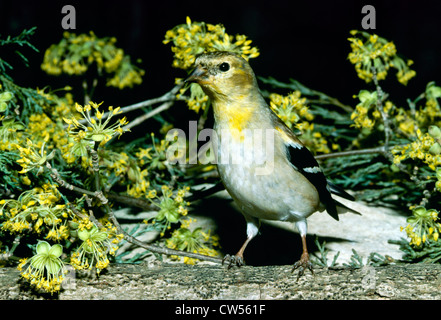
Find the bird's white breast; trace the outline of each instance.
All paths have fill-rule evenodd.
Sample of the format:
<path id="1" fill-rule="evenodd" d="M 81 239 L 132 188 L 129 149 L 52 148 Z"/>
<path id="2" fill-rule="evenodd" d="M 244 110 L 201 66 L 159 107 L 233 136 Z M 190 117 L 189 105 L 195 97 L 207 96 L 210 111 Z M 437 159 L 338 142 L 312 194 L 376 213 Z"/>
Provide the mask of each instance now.
<path id="1" fill-rule="evenodd" d="M 302 174 L 295 170 L 286 158 L 283 148 L 273 129 L 263 130 L 245 130 L 239 135 L 232 135 L 230 131 L 217 128 L 218 140 L 218 170 L 221 178 L 227 190 L 243 212 L 251 216 L 261 219 L 295 221 L 308 216 L 314 212 L 319 202 L 316 190 L 308 181 L 302 184 L 304 190 L 299 190 L 298 185 L 299 180 L 305 182 L 305 178 Z"/>

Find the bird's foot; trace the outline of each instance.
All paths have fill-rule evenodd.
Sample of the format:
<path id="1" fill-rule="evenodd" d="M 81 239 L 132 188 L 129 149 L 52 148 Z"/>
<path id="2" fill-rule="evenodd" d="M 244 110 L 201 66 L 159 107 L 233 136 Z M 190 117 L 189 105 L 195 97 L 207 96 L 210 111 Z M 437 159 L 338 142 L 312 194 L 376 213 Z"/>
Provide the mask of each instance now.
<path id="1" fill-rule="evenodd" d="M 313 265 L 310 261 L 308 252 L 304 252 L 301 257 L 299 261 L 298 261 L 294 264 L 291 272 L 294 272 L 294 270 L 299 269 L 297 280 L 297 282 L 299 278 L 304 275 L 304 271 L 307 269 L 309 269 L 310 270 L 312 274 L 314 274 L 313 269 Z"/>
<path id="2" fill-rule="evenodd" d="M 229 269 L 233 266 L 237 266 L 239 267 L 245 265 L 245 263 L 242 255 L 230 255 L 228 254 L 223 258 L 222 263 L 223 265 L 226 261 L 228 264 L 228 269 Z"/>

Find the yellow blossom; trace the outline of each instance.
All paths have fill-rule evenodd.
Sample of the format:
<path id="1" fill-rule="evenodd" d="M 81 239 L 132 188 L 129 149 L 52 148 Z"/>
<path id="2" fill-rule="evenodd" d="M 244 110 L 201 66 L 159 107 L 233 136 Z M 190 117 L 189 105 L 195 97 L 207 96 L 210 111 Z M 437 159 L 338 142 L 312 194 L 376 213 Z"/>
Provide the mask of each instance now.
<path id="1" fill-rule="evenodd" d="M 350 35 L 355 36 L 350 38 L 349 39 L 352 51 L 348 56 L 349 61 L 354 64 L 358 77 L 368 82 L 372 81 L 375 72 L 377 80 L 384 80 L 386 77 L 388 72 L 391 67 L 397 69 L 397 78 L 400 83 L 406 85 L 408 81 L 416 75 L 414 70 L 409 69 L 409 66 L 413 63 L 410 59 L 407 63 L 404 60 L 397 56 L 397 52 L 394 43 L 389 42 L 385 39 L 374 34 L 372 35 L 366 32 L 353 30 Z"/>
<path id="2" fill-rule="evenodd" d="M 172 42 L 173 44 L 171 49 L 174 54 L 173 67 L 184 69 L 189 69 L 193 64 L 197 55 L 205 51 L 229 51 L 237 53 L 241 55 L 246 59 L 254 58 L 259 55 L 258 48 L 250 46 L 251 42 L 246 36 L 242 35 L 231 36 L 226 33 L 224 27 L 219 24 L 217 25 L 207 24 L 203 22 L 194 22 L 187 16 L 186 23 L 176 26 L 172 29 L 167 31 L 163 43 L 166 44 Z"/>

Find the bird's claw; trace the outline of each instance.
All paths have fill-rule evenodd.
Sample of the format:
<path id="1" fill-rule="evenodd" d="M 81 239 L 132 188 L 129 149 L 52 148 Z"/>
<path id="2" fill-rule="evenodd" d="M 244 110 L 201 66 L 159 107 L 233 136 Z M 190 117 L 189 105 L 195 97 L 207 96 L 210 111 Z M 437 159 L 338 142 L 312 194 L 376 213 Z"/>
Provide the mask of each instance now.
<path id="1" fill-rule="evenodd" d="M 242 256 L 234 255 L 230 255 L 228 254 L 223 258 L 222 263 L 223 265 L 226 261 L 228 264 L 228 269 L 229 269 L 233 266 L 237 266 L 239 267 L 245 265 L 245 264 L 244 260 Z"/>
<path id="2" fill-rule="evenodd" d="M 314 274 L 313 269 L 313 264 L 310 262 L 308 254 L 302 254 L 302 255 L 299 261 L 298 261 L 294 264 L 292 269 L 291 272 L 293 272 L 297 269 L 299 269 L 297 280 L 298 281 L 300 277 L 304 275 L 305 270 L 308 269 L 310 270 L 312 274 Z"/>

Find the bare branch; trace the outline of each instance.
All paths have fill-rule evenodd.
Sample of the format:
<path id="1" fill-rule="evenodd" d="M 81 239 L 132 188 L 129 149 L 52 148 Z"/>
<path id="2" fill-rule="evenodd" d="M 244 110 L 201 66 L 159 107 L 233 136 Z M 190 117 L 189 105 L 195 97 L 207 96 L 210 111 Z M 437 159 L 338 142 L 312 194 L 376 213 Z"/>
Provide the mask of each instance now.
<path id="1" fill-rule="evenodd" d="M 387 114 L 384 110 L 383 101 L 387 98 L 387 94 L 384 93 L 378 81 L 377 76 L 376 68 L 372 67 L 373 80 L 376 87 L 377 93 L 377 108 L 380 112 L 383 121 L 385 134 L 385 148 L 388 148 L 389 142 L 392 135 L 392 131 L 390 127 L 390 122 Z"/>
<path id="2" fill-rule="evenodd" d="M 123 127 L 123 130 L 126 131 L 140 124 L 158 114 L 168 109 L 173 105 L 174 101 L 175 100 L 171 101 L 168 101 L 164 103 L 158 107 L 143 115 L 131 121 L 130 123 Z"/>
<path id="3" fill-rule="evenodd" d="M 339 152 L 332 153 L 328 154 L 323 154 L 315 156 L 316 159 L 320 160 L 332 158 L 333 158 L 356 155 L 367 154 L 379 153 L 383 154 L 389 150 L 384 147 L 386 146 L 380 146 L 380 147 L 364 149 Z"/>
<path id="4" fill-rule="evenodd" d="M 120 112 L 122 114 L 126 113 L 146 107 L 159 103 L 172 102 L 176 100 L 176 92 L 177 94 L 184 84 L 183 82 L 176 85 L 168 92 L 161 96 L 156 98 L 150 99 L 137 103 L 123 107 L 121 107 Z M 110 112 L 105 112 L 102 117 L 102 119 L 106 119 L 110 114 Z M 82 119 L 78 122 L 83 124 L 86 123 L 86 119 Z M 96 117 L 91 117 L 96 120 Z"/>

